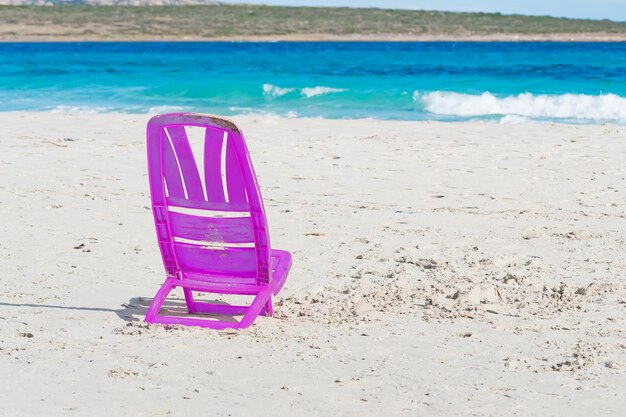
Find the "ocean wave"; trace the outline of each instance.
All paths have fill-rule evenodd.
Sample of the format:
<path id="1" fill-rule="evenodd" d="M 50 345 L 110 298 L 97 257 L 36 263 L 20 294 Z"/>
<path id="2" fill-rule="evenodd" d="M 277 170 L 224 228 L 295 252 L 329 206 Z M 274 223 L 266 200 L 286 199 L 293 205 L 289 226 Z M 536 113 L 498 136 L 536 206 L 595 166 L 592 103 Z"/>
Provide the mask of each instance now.
<path id="1" fill-rule="evenodd" d="M 307 98 L 333 93 L 337 93 L 346 91 L 346 89 L 337 88 L 322 86 L 316 86 L 314 87 L 306 87 L 299 89 L 301 95 Z M 263 95 L 271 97 L 280 97 L 298 90 L 297 88 L 293 87 L 280 87 L 273 84 L 266 83 L 262 85 Z"/>
<path id="2" fill-rule="evenodd" d="M 300 116 L 295 110 L 275 111 L 266 110 L 252 107 L 244 107 L 232 106 L 227 109 L 231 112 L 236 115 L 254 116 L 276 118 L 284 117 L 287 118 L 296 118 Z"/>
<path id="3" fill-rule="evenodd" d="M 489 116 L 504 116 L 503 123 L 519 122 L 522 117 L 536 119 L 552 119 L 626 122 L 626 98 L 613 94 L 590 95 L 578 94 L 546 95 L 535 95 L 527 93 L 512 96 L 498 97 L 488 92 L 478 95 L 449 92 L 436 91 L 424 93 L 416 92 L 412 95 L 414 100 L 423 104 L 426 111 L 434 114 L 464 117 Z M 520 118 L 509 118 L 505 120 L 506 116 L 519 116 Z"/>
<path id="4" fill-rule="evenodd" d="M 336 88 L 321 86 L 317 86 L 313 87 L 306 87 L 301 89 L 301 94 L 309 98 L 316 96 L 332 93 L 337 93 L 346 91 L 346 89 Z"/>
<path id="5" fill-rule="evenodd" d="M 274 97 L 279 97 L 294 91 L 297 89 L 293 88 L 282 88 L 278 86 L 271 84 L 267 83 L 262 85 L 263 93 L 264 95 Z"/>
<path id="6" fill-rule="evenodd" d="M 516 115 L 507 115 L 502 117 L 499 121 L 500 124 L 521 124 L 529 122 L 531 119 L 528 118 L 528 117 Z"/>

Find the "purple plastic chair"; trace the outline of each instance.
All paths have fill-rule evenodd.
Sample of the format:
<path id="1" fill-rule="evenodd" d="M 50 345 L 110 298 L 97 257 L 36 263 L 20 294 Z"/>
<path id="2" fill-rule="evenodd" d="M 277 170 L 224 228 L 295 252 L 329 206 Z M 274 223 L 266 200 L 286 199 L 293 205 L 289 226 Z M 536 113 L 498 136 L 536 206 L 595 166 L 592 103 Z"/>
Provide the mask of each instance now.
<path id="1" fill-rule="evenodd" d="M 276 295 L 283 286 L 291 265 L 291 253 L 271 248 L 265 212 L 257 180 L 242 132 L 233 122 L 219 117 L 187 113 L 176 113 L 156 116 L 149 121 L 147 128 L 148 165 L 152 207 L 159 246 L 167 278 L 154 298 L 146 314 L 145 320 L 150 323 L 181 324 L 219 329 L 230 328 L 245 328 L 251 325 L 259 314 L 272 315 L 272 294 Z M 249 306 L 195 301 L 192 291 L 198 292 L 255 296 Z M 171 290 L 182 286 L 188 313 L 181 316 L 159 314 L 161 307 Z M 204 138 L 203 143 L 203 173 L 199 172 L 188 135 L 190 129 L 202 129 Z M 242 316 L 239 322 L 233 320 L 233 316 Z M 220 320 L 219 316 L 229 316 L 229 320 Z"/>

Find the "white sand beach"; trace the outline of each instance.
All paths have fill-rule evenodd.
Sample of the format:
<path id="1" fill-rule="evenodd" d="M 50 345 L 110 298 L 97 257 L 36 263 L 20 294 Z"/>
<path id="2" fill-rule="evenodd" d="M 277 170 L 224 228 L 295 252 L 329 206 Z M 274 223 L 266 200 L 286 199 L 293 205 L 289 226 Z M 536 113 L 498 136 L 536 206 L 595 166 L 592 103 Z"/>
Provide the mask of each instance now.
<path id="1" fill-rule="evenodd" d="M 148 114 L 0 113 L 3 129 L 0 144 L 0 416 L 335 416 L 623 416 L 626 405 L 626 126 L 582 126 L 536 123 L 505 125 L 483 122 L 451 123 L 234 117 L 244 130 L 265 199 L 274 247 L 292 251 L 295 263 L 276 304 L 275 318 L 260 317 L 251 328 L 237 332 L 144 324 L 146 307 L 164 279 L 151 216 L 146 163 L 145 130 Z M 171 303 L 181 302 L 181 294 L 175 293 Z"/>

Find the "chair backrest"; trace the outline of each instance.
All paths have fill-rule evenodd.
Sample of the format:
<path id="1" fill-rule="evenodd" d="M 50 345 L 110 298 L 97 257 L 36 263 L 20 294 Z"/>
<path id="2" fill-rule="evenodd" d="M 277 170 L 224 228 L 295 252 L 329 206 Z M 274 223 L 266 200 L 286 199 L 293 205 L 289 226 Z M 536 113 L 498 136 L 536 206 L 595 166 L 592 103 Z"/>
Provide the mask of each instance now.
<path id="1" fill-rule="evenodd" d="M 167 275 L 184 279 L 187 273 L 199 273 L 238 278 L 255 278 L 258 285 L 268 284 L 271 274 L 271 252 L 265 212 L 257 180 L 242 132 L 233 122 L 219 117 L 187 113 L 157 115 L 149 121 L 147 129 L 148 164 L 152 207 L 159 245 Z"/>

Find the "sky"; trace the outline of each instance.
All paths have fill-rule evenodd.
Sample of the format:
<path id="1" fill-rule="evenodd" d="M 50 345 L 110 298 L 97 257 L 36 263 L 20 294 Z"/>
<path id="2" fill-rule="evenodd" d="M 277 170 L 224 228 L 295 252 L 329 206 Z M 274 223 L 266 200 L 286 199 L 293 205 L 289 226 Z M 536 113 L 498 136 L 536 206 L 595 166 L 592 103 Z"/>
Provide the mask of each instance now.
<path id="1" fill-rule="evenodd" d="M 303 6 L 336 6 L 392 8 L 438 10 L 445 11 L 494 12 L 509 14 L 546 15 L 561 17 L 598 19 L 607 19 L 619 21 L 626 21 L 626 0 L 387 0 L 383 1 L 369 0 L 232 0 L 223 0 L 226 2 L 235 3 L 284 5 Z"/>

